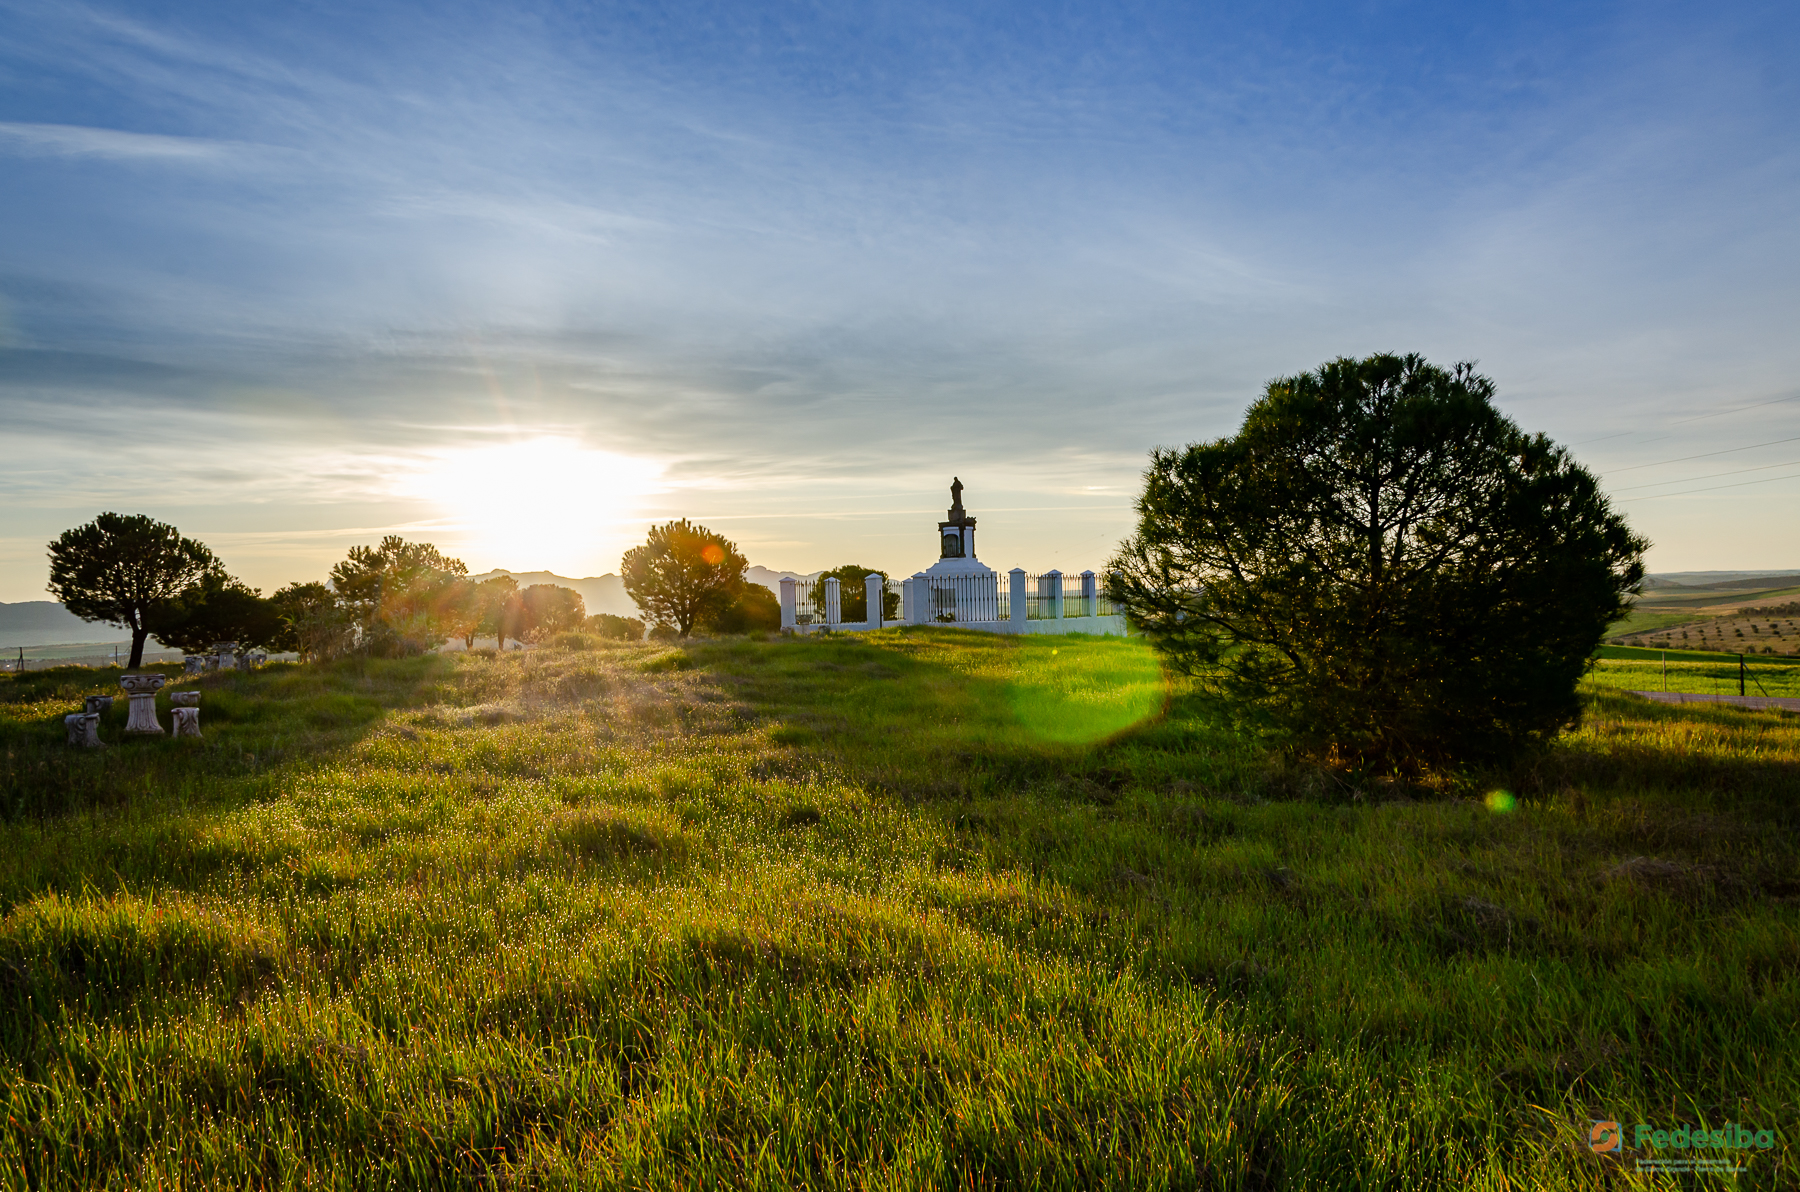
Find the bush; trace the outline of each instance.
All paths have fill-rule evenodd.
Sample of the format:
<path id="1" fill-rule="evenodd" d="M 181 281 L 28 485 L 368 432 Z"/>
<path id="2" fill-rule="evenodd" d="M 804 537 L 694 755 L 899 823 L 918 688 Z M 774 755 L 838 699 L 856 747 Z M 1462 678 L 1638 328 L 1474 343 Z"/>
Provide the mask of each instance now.
<path id="1" fill-rule="evenodd" d="M 778 597 L 768 588 L 758 583 L 746 582 L 741 593 L 734 601 L 706 623 L 705 627 L 714 633 L 729 634 L 742 634 L 758 632 L 778 632 L 781 627 L 781 611 Z"/>
<path id="2" fill-rule="evenodd" d="M 641 619 L 602 613 L 587 617 L 584 627 L 586 631 L 605 639 L 635 641 L 643 640 L 645 625 Z"/>

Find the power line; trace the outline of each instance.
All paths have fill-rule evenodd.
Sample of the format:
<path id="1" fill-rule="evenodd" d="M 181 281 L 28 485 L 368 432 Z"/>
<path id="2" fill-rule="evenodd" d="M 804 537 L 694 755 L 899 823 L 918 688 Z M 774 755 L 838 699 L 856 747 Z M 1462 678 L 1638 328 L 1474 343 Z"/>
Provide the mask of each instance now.
<path id="1" fill-rule="evenodd" d="M 1655 494 L 1634 498 L 1628 498 L 1620 504 L 1697 493 L 1771 482 L 1800 477 L 1800 473 L 1794 473 L 1786 476 L 1763 478 L 1758 480 L 1739 482 L 1732 484 L 1689 490 L 1672 493 Z"/>
<path id="2" fill-rule="evenodd" d="M 1613 469 L 1601 474 L 1610 475 L 1628 471 L 1680 462 L 1685 462 L 1696 459 L 1705 458 L 1784 443 L 1800 441 L 1800 435 L 1788 438 L 1717 451 L 1632 466 L 1625 468 Z"/>
<path id="3" fill-rule="evenodd" d="M 1727 410 L 1680 419 L 1664 425 L 1669 426 L 1683 425 L 1693 421 L 1704 420 L 1766 407 L 1771 405 L 1800 400 L 1800 392 Z M 1571 447 L 1576 447 L 1646 432 L 1640 431 L 1625 431 L 1574 442 L 1567 445 Z M 1655 442 L 1672 436 L 1660 435 L 1647 442 Z"/>
<path id="4" fill-rule="evenodd" d="M 1681 425 L 1688 422 L 1716 417 L 1765 407 L 1770 405 L 1793 401 L 1800 400 L 1800 393 L 1796 393 L 1766 401 L 1736 408 L 1731 410 L 1719 411 L 1709 414 L 1695 416 L 1677 421 L 1667 425 Z"/>
<path id="5" fill-rule="evenodd" d="M 1750 472 L 1789 466 L 1800 466 L 1800 459 L 1750 468 L 1734 469 L 1726 472 L 1686 478 L 1676 481 L 1654 482 L 1649 484 L 1612 490 L 1614 492 L 1636 491 L 1648 487 L 1655 487 L 1675 483 L 1687 483 L 1724 476 L 1744 474 Z"/>

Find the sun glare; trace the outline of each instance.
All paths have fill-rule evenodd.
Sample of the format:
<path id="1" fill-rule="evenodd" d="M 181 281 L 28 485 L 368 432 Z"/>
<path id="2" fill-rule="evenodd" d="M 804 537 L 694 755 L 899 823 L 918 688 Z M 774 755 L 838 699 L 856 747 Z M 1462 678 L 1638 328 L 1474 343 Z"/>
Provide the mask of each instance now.
<path id="1" fill-rule="evenodd" d="M 443 452 L 417 474 L 412 491 L 435 505 L 454 522 L 439 544 L 450 553 L 461 551 L 473 570 L 500 567 L 516 571 L 545 570 L 576 576 L 616 570 L 621 549 L 638 536 L 633 522 L 642 498 L 658 490 L 663 468 L 652 461 L 588 449 L 569 439 L 541 438 Z"/>

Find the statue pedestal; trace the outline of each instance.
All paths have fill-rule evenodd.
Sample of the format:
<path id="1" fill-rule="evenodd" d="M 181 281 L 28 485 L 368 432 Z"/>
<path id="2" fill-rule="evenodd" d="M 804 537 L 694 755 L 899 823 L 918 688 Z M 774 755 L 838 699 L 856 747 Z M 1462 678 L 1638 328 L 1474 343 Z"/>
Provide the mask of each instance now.
<path id="1" fill-rule="evenodd" d="M 199 708 L 195 706 L 180 706 L 172 709 L 173 733 L 176 738 L 185 737 L 201 738 L 201 734 L 199 724 Z"/>
<path id="2" fill-rule="evenodd" d="M 124 731 L 128 734 L 160 734 L 164 732 L 156 717 L 155 706 L 155 695 L 167 682 L 166 676 L 154 673 L 128 675 L 121 677 L 120 684 L 130 697 L 127 724 Z"/>
<path id="3" fill-rule="evenodd" d="M 98 727 L 100 716 L 97 712 L 75 713 L 64 717 L 68 744 L 72 746 L 92 748 L 99 748 L 102 744 L 98 737 Z"/>

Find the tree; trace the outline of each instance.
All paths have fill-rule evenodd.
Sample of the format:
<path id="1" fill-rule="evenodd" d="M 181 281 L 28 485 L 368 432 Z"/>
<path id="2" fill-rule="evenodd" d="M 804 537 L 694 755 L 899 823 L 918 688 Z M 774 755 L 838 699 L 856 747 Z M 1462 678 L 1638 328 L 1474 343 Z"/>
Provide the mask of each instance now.
<path id="1" fill-rule="evenodd" d="M 458 578 L 468 571 L 462 561 L 444 556 L 430 543 L 409 543 L 396 536 L 388 536 L 376 547 L 351 547 L 346 559 L 333 567 L 330 579 L 340 605 L 347 610 L 361 632 L 360 648 L 372 653 L 411 654 L 440 645 L 449 636 L 447 625 L 455 616 L 446 616 L 443 608 Z"/>
<path id="2" fill-rule="evenodd" d="M 1412 354 L 1362 359 L 1339 358 L 1314 372 L 1271 382 L 1235 437 L 1153 453 L 1137 508 L 1138 529 L 1108 566 L 1107 591 L 1176 668 L 1204 676 L 1237 707 L 1279 731 L 1301 753 L 1357 768 L 1404 773 L 1458 760 L 1502 760 L 1578 720 L 1576 686 L 1608 624 L 1621 614 L 1642 577 L 1646 545 L 1612 510 L 1593 476 L 1543 435 L 1527 435 L 1492 406 L 1494 384 L 1464 363 L 1445 371 Z"/>
<path id="3" fill-rule="evenodd" d="M 715 633 L 738 634 L 758 632 L 778 632 L 781 627 L 781 610 L 778 598 L 770 589 L 759 583 L 745 581 L 737 598 L 704 624 L 707 629 Z"/>
<path id="4" fill-rule="evenodd" d="M 150 608 L 145 615 L 146 624 L 157 641 L 190 653 L 200 653 L 216 642 L 233 641 L 245 648 L 282 649 L 291 635 L 278 607 L 220 569 L 207 573 L 174 598 Z"/>
<path id="5" fill-rule="evenodd" d="M 518 618 L 514 607 L 517 590 L 517 582 L 511 575 L 495 575 L 479 584 L 480 616 L 478 627 L 481 633 L 495 635 L 498 648 L 504 650 L 504 641 Z M 465 638 L 465 644 L 472 649 L 473 635 Z"/>
<path id="6" fill-rule="evenodd" d="M 865 581 L 869 575 L 880 575 L 884 581 L 883 604 L 883 621 L 898 621 L 900 594 L 886 589 L 887 573 L 853 564 L 848 564 L 822 573 L 813 589 L 813 600 L 821 622 L 825 614 L 825 587 L 822 581 L 828 577 L 836 577 L 839 581 L 840 621 L 849 623 L 866 622 L 868 617 Z"/>
<path id="7" fill-rule="evenodd" d="M 623 556 L 621 571 L 625 590 L 652 622 L 674 627 L 679 637 L 687 638 L 696 624 L 714 617 L 739 596 L 747 561 L 734 544 L 717 534 L 684 519 L 652 527 L 645 544 L 631 549 Z"/>
<path id="8" fill-rule="evenodd" d="M 144 644 L 151 631 L 145 617 L 153 608 L 172 599 L 220 565 L 210 550 L 198 542 L 182 537 L 176 528 L 144 516 L 105 512 L 89 524 L 66 531 L 48 546 L 51 564 L 48 591 L 72 613 L 85 620 L 110 623 L 130 630 L 132 641 L 128 668 L 141 666 Z"/>
<path id="9" fill-rule="evenodd" d="M 349 611 L 341 605 L 332 589 L 322 582 L 290 583 L 268 599 L 286 626 L 286 634 L 277 645 L 297 651 L 304 660 L 322 660 L 336 657 L 349 651 L 355 640 L 355 625 Z"/>
<path id="10" fill-rule="evenodd" d="M 553 584 L 533 584 L 517 594 L 518 624 L 513 633 L 522 640 L 537 643 L 561 632 L 574 629 L 581 625 L 586 616 L 583 598 L 577 590 Z"/>

